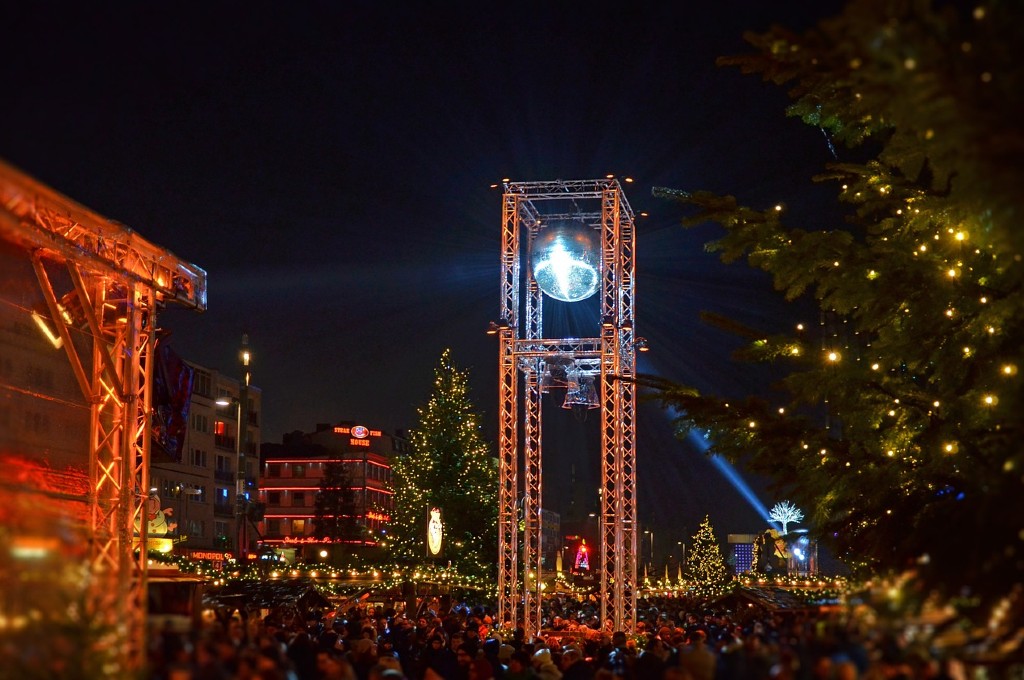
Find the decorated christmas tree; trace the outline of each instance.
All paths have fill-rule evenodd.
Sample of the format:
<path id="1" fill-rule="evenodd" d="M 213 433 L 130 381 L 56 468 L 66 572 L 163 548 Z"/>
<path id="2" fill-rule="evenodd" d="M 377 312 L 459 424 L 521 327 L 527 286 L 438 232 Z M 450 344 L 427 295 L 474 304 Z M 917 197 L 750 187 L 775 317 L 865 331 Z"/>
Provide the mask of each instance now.
<path id="1" fill-rule="evenodd" d="M 392 532 L 392 552 L 399 561 L 406 564 L 417 564 L 428 560 L 427 535 L 428 512 L 437 508 L 443 527 L 443 539 L 438 553 L 430 557 L 435 564 L 446 566 L 450 563 L 462 576 L 488 577 L 495 568 L 497 552 L 497 464 L 480 432 L 480 417 L 471 402 L 468 371 L 459 370 L 453 362 L 450 350 L 445 350 L 436 366 L 433 393 L 428 403 L 419 409 L 419 425 L 411 434 L 411 453 L 398 459 L 393 466 L 395 497 Z"/>
<path id="2" fill-rule="evenodd" d="M 692 545 L 687 558 L 687 570 L 692 589 L 699 595 L 712 596 L 720 593 L 728 580 L 727 572 L 719 544 L 716 538 L 708 516 L 705 516 L 692 540 Z"/>
<path id="3" fill-rule="evenodd" d="M 770 477 L 807 512 L 809 529 L 861 574 L 897 572 L 908 574 L 927 592 L 968 597 L 959 602 L 992 603 L 1024 580 L 1024 544 L 1021 540 L 1020 499 L 1024 494 L 1021 366 L 1024 341 L 1022 186 L 1024 63 L 1016 57 L 1024 40 L 1024 21 L 1017 3 L 978 2 L 965 9 L 925 2 L 860 0 L 807 34 L 798 36 L 781 28 L 747 38 L 757 51 L 719 61 L 788 88 L 792 103 L 787 111 L 823 134 L 836 155 L 815 180 L 832 183 L 843 219 L 834 223 L 799 223 L 786 208 L 786 196 L 764 207 L 745 207 L 735 197 L 676 189 L 655 191 L 684 204 L 686 226 L 716 222 L 725 234 L 708 246 L 727 262 L 742 260 L 769 273 L 775 288 L 790 302 L 814 302 L 816 314 L 788 332 L 760 334 L 741 355 L 742 359 L 773 362 L 787 372 L 776 399 L 765 391 L 745 399 L 716 398 L 686 386 L 647 379 L 678 412 L 681 436 L 696 428 L 722 454 Z"/>

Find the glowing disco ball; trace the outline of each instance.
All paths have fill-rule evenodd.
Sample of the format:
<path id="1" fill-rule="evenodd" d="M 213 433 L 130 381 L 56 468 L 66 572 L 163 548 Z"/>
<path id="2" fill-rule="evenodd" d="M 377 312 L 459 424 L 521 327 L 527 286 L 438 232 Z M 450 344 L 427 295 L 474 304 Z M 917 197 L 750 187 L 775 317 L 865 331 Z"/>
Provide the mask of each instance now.
<path id="1" fill-rule="evenodd" d="M 548 227 L 542 230 L 534 241 L 531 259 L 533 275 L 541 291 L 553 298 L 567 302 L 577 302 L 588 298 L 597 292 L 600 285 L 600 255 L 594 230 L 580 223 L 571 223 Z"/>

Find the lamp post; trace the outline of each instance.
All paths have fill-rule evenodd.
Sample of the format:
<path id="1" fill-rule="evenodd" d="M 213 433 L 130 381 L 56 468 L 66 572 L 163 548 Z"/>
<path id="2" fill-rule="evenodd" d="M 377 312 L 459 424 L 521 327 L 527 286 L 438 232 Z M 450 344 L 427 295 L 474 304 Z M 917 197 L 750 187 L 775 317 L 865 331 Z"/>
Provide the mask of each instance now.
<path id="1" fill-rule="evenodd" d="M 244 459 L 242 453 L 241 440 L 243 435 L 242 414 L 242 403 L 240 399 L 234 397 L 230 398 L 223 397 L 218 399 L 214 402 L 220 406 L 227 406 L 234 405 L 236 412 L 236 426 L 235 449 L 236 475 L 235 503 L 236 523 L 236 555 L 240 562 L 245 559 L 246 552 L 245 509 L 244 499 L 245 487 L 245 480 Z"/>
<path id="2" fill-rule="evenodd" d="M 247 425 L 243 424 L 243 413 L 248 421 L 248 395 L 251 378 L 250 362 L 251 354 L 248 345 L 248 334 L 243 332 L 239 358 L 241 369 L 241 379 L 239 383 L 239 397 L 229 399 L 223 397 L 216 400 L 217 404 L 223 406 L 234 404 L 236 408 L 236 421 L 237 425 L 235 443 L 236 471 L 236 525 L 237 539 L 236 554 L 239 561 L 244 561 L 247 554 L 248 543 L 246 527 L 245 478 L 245 457 L 242 440 L 247 431 Z"/>
<path id="3" fill-rule="evenodd" d="M 653 567 L 654 565 L 654 532 L 651 530 L 644 530 L 644 534 L 649 534 L 650 538 L 650 561 Z"/>

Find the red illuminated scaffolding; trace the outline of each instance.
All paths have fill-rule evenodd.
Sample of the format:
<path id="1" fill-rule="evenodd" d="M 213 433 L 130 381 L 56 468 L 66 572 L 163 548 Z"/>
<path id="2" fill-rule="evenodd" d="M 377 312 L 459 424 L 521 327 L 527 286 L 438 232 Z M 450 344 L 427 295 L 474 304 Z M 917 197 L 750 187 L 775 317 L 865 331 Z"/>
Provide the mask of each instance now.
<path id="1" fill-rule="evenodd" d="M 90 408 L 88 458 L 89 605 L 93 616 L 120 633 L 111 652 L 125 675 L 142 668 L 145 659 L 146 551 L 135 549 L 146 544 L 145 502 L 147 497 L 152 417 L 152 387 L 157 309 L 173 302 L 202 312 L 206 307 L 206 272 L 143 239 L 132 230 L 95 213 L 0 160 L 0 237 L 25 250 L 76 380 Z M 86 336 L 92 339 L 90 349 L 80 352 L 71 335 L 73 326 L 87 328 Z M 72 285 L 68 291 L 55 290 L 54 282 L 58 269 L 65 269 Z"/>
<path id="2" fill-rule="evenodd" d="M 602 621 L 611 618 L 616 629 L 632 632 L 636 621 L 637 577 L 635 407 L 634 385 L 636 340 L 634 333 L 634 215 L 616 178 L 595 180 L 504 183 L 502 236 L 500 321 L 493 328 L 499 337 L 499 529 L 498 624 L 511 629 L 522 625 L 528 636 L 540 631 L 542 566 L 541 558 L 542 442 L 541 413 L 542 378 L 550 366 L 571 364 L 580 375 L 600 378 L 601 447 L 600 582 Z M 546 339 L 543 334 L 542 294 L 529 267 L 522 267 L 521 258 L 545 224 L 563 220 L 582 221 L 600 232 L 601 254 L 600 326 L 597 337 Z M 520 555 L 517 514 L 522 470 L 523 537 Z M 520 453 L 520 408 L 523 415 L 522 457 Z"/>

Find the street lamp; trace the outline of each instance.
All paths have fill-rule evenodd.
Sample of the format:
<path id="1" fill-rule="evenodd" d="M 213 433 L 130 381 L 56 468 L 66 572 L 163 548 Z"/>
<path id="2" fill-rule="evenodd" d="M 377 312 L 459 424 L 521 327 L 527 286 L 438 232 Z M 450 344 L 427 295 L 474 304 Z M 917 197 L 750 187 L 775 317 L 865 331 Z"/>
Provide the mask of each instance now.
<path id="1" fill-rule="evenodd" d="M 245 492 L 245 474 L 241 443 L 243 434 L 242 411 L 242 401 L 235 397 L 220 397 L 214 402 L 221 407 L 235 405 L 236 418 L 235 456 L 236 462 L 236 493 L 235 497 L 236 509 L 236 535 L 237 543 L 236 550 L 239 561 L 244 560 L 247 547 L 245 537 L 245 506 L 243 501 Z"/>

